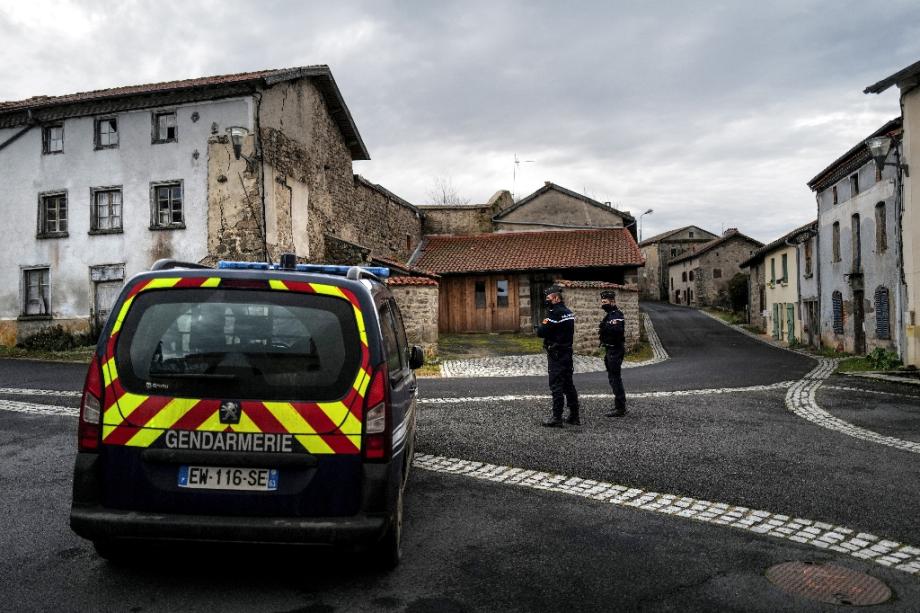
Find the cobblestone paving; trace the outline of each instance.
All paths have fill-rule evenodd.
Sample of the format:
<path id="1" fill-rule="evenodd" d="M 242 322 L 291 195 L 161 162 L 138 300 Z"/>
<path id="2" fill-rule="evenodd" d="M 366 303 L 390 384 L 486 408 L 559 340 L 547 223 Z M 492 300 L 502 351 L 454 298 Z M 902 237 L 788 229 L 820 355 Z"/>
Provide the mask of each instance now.
<path id="1" fill-rule="evenodd" d="M 754 534 L 765 535 L 840 553 L 920 576 L 920 548 L 841 526 L 728 504 L 648 491 L 615 484 L 531 470 L 438 456 L 417 454 L 413 465 L 422 469 L 442 473 L 458 475 L 510 485 L 573 495 L 623 507 L 629 507 L 744 530 Z"/>
<path id="2" fill-rule="evenodd" d="M 503 377 L 526 376 L 544 376 L 547 372 L 546 356 L 542 354 L 521 355 L 446 361 L 441 366 L 441 377 Z M 669 357 L 655 331 L 647 314 L 642 314 L 647 336 L 655 357 L 641 362 L 624 362 L 622 367 L 626 369 L 650 365 L 664 361 Z M 574 373 L 602 372 L 606 370 L 603 359 L 598 357 L 574 355 Z"/>

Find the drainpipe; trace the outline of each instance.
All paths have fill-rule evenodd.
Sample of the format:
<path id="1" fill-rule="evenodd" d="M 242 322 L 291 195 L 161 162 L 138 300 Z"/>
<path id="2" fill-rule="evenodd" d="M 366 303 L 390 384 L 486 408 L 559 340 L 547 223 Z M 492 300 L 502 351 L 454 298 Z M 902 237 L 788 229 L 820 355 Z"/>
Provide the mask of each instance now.
<path id="1" fill-rule="evenodd" d="M 253 92 L 253 97 L 255 104 L 253 121 L 254 137 L 254 158 L 259 161 L 259 170 L 261 175 L 262 185 L 260 192 L 262 223 L 263 245 L 263 258 L 271 265 L 271 260 L 269 256 L 267 238 L 266 190 L 267 192 L 266 179 L 265 164 L 262 153 L 260 126 L 261 92 Z"/>

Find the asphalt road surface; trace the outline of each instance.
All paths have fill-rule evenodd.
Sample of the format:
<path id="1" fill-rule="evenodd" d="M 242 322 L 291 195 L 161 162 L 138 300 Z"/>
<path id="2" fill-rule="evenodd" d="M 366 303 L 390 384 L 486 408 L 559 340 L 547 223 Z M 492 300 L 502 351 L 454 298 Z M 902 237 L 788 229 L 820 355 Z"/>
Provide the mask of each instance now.
<path id="1" fill-rule="evenodd" d="M 772 585 L 763 575 L 770 566 L 786 561 L 830 562 L 877 577 L 890 587 L 894 597 L 875 611 L 920 611 L 920 575 L 813 544 L 578 495 L 548 487 L 532 487 L 415 467 L 407 493 L 403 564 L 389 574 L 367 570 L 358 555 L 321 550 L 224 547 L 143 548 L 138 563 L 117 567 L 97 557 L 89 543 L 71 533 L 67 524 L 76 419 L 40 407 L 77 407 L 78 397 L 21 390 L 80 390 L 84 367 L 5 360 L 0 363 L 0 545 L 0 592 L 5 610 L 20 611 L 544 611 L 838 611 L 844 608 L 793 596 Z M 816 366 L 813 359 L 762 344 L 690 309 L 653 304 L 645 306 L 671 359 L 656 365 L 623 371 L 631 414 L 616 420 L 603 417 L 611 402 L 604 373 L 575 376 L 583 399 L 583 426 L 558 430 L 539 427 L 549 408 L 545 377 L 421 380 L 418 451 L 426 457 L 451 458 L 546 474 L 544 481 L 575 477 L 630 489 L 767 512 L 919 547 L 920 454 L 870 442 L 804 420 L 785 407 L 788 382 L 800 380 Z M 816 393 L 816 402 L 834 417 L 890 437 L 920 442 L 920 388 L 831 376 Z"/>

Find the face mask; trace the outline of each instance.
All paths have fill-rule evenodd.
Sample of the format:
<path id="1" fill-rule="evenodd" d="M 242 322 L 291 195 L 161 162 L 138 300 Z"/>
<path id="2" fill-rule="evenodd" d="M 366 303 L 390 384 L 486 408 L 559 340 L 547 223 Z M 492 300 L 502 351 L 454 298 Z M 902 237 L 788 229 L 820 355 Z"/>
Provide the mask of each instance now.
<path id="1" fill-rule="evenodd" d="M 608 304 L 604 304 L 603 303 L 602 308 L 605 312 L 610 312 L 615 308 L 614 305 Z"/>

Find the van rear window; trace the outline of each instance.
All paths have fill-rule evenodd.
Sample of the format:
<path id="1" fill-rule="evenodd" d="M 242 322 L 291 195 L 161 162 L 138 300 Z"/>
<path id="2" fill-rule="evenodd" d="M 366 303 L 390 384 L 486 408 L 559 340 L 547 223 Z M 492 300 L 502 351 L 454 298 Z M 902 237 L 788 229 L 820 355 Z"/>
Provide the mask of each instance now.
<path id="1" fill-rule="evenodd" d="M 115 359 L 123 387 L 136 393 L 201 398 L 226 398 L 260 400 L 327 401 L 344 397 L 355 379 L 361 360 L 361 344 L 351 303 L 339 298 L 291 292 L 200 288 L 145 291 L 137 295 L 128 313 L 118 340 Z"/>

